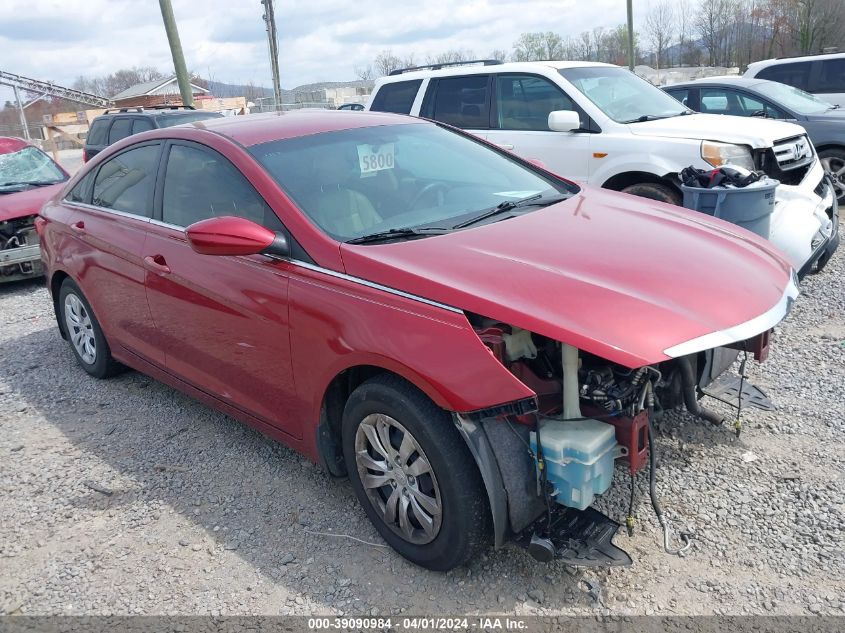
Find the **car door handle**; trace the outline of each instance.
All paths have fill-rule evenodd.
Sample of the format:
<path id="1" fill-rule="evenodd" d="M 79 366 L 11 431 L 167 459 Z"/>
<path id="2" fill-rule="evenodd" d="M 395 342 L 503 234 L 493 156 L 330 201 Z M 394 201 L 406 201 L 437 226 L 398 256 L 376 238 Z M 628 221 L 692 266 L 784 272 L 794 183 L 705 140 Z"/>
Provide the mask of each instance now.
<path id="1" fill-rule="evenodd" d="M 85 225 L 83 221 L 78 221 L 76 222 L 71 224 L 70 226 L 72 230 L 78 233 L 84 233 L 85 231 Z"/>
<path id="2" fill-rule="evenodd" d="M 515 148 L 513 144 L 506 144 L 508 143 L 503 144 L 495 143 L 496 146 L 503 149 L 507 150 L 511 150 Z"/>
<path id="3" fill-rule="evenodd" d="M 167 266 L 165 258 L 161 255 L 157 255 L 153 256 L 145 256 L 144 261 L 145 265 L 150 269 L 161 274 L 166 274 L 171 272 L 169 266 Z"/>

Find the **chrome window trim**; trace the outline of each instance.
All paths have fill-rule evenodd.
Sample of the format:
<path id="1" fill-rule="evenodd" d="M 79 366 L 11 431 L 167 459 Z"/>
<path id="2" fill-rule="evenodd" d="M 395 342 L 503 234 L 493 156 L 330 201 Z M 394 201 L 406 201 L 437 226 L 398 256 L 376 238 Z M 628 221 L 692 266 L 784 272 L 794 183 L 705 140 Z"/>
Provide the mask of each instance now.
<path id="1" fill-rule="evenodd" d="M 66 198 L 61 201 L 67 206 L 88 210 L 93 210 L 115 215 L 120 217 L 124 217 L 148 223 L 152 222 L 152 218 L 118 210 L 80 202 L 72 201 Z"/>
<path id="2" fill-rule="evenodd" d="M 172 229 L 185 233 L 187 227 L 185 227 L 165 222 L 157 219 L 151 218 L 150 220 L 150 224 L 160 227 Z"/>
<path id="3" fill-rule="evenodd" d="M 336 278 L 391 294 L 456 313 L 463 314 L 463 310 L 458 308 L 383 285 L 343 273 L 301 261 L 283 257 L 267 255 L 272 259 L 289 263 L 293 265 Z M 185 232 L 185 227 L 178 226 L 154 219 L 84 203 L 73 202 L 66 200 L 62 201 L 69 206 L 100 211 L 145 222 L 155 226 L 167 228 Z"/>
<path id="4" fill-rule="evenodd" d="M 675 358 L 749 339 L 772 328 L 786 317 L 799 293 L 795 272 L 791 270 L 792 276 L 782 296 L 773 307 L 762 314 L 748 321 L 677 344 L 664 350 L 664 354 L 671 358 Z"/>
<path id="5" fill-rule="evenodd" d="M 270 258 L 279 261 L 283 261 L 302 268 L 327 275 L 332 277 L 388 293 L 428 305 L 446 310 L 454 313 L 463 314 L 463 310 L 458 308 L 387 286 L 361 278 L 336 271 L 305 262 L 284 257 L 269 255 Z"/>

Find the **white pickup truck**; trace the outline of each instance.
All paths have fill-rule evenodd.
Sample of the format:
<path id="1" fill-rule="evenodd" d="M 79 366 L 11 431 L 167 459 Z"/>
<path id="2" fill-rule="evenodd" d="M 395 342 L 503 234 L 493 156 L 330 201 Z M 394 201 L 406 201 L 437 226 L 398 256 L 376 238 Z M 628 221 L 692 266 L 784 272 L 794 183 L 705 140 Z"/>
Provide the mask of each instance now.
<path id="1" fill-rule="evenodd" d="M 539 62 L 505 63 L 483 60 L 460 64 L 446 64 L 399 70 L 379 80 L 365 109 L 408 114 L 440 121 L 466 130 L 520 156 L 541 161 L 548 170 L 577 181 L 681 205 L 678 173 L 687 166 L 709 169 L 728 164 L 759 170 L 779 181 L 769 237 L 802 276 L 813 269 L 820 270 L 838 245 L 838 216 L 833 189 L 803 128 L 786 122 L 696 113 L 629 71 L 613 65 L 587 62 Z"/>

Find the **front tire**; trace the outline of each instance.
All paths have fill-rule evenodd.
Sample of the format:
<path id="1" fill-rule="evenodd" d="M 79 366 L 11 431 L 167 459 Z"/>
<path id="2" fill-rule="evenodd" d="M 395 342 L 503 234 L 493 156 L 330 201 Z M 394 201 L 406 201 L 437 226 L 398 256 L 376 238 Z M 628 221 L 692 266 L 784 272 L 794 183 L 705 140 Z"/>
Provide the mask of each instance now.
<path id="1" fill-rule="evenodd" d="M 402 556 L 416 564 L 431 570 L 446 571 L 463 564 L 491 543 L 491 516 L 483 483 L 474 459 L 453 425 L 449 414 L 438 407 L 419 391 L 401 378 L 385 375 L 367 380 L 351 394 L 344 411 L 342 434 L 343 452 L 353 489 L 366 514 L 384 539 Z"/>
<path id="2" fill-rule="evenodd" d="M 637 183 L 623 188 L 622 192 L 637 196 L 655 200 L 678 206 L 681 206 L 682 202 L 681 195 L 675 189 L 668 185 L 656 183 Z"/>
<path id="3" fill-rule="evenodd" d="M 832 178 L 834 187 L 834 193 L 840 207 L 845 205 L 845 149 L 837 148 L 832 148 L 819 151 L 818 154 L 821 162 L 825 170 Z"/>
<path id="4" fill-rule="evenodd" d="M 113 359 L 101 327 L 84 295 L 76 284 L 69 278 L 64 280 L 60 290 L 58 303 L 61 322 L 68 340 L 80 365 L 91 375 L 97 378 L 105 378 L 115 375 L 122 367 Z"/>

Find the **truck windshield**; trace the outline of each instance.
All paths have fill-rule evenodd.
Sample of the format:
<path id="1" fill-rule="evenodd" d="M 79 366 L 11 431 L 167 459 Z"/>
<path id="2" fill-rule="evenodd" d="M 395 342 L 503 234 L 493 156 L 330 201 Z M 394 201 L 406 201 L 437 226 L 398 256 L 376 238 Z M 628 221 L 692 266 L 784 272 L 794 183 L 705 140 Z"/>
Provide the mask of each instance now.
<path id="1" fill-rule="evenodd" d="M 610 118 L 619 123 L 631 123 L 672 117 L 691 112 L 675 99 L 651 84 L 625 69 L 617 67 L 603 67 L 598 66 L 560 69 L 560 74 Z"/>
<path id="2" fill-rule="evenodd" d="M 501 220 L 558 202 L 578 190 L 577 186 L 525 165 L 515 158 L 490 148 L 480 141 L 432 123 L 405 123 L 326 132 L 252 146 L 249 151 L 281 186 L 310 220 L 340 242 L 386 234 L 397 239 L 410 239 Z"/>
<path id="3" fill-rule="evenodd" d="M 12 153 L 0 154 L 0 188 L 5 188 L 17 186 L 54 184 L 66 180 L 66 176 L 51 158 L 35 147 L 29 146 Z"/>
<path id="4" fill-rule="evenodd" d="M 772 100 L 776 105 L 780 105 L 802 115 L 818 114 L 834 108 L 832 104 L 802 90 L 788 85 L 772 81 L 767 81 L 754 86 L 760 94 Z"/>

